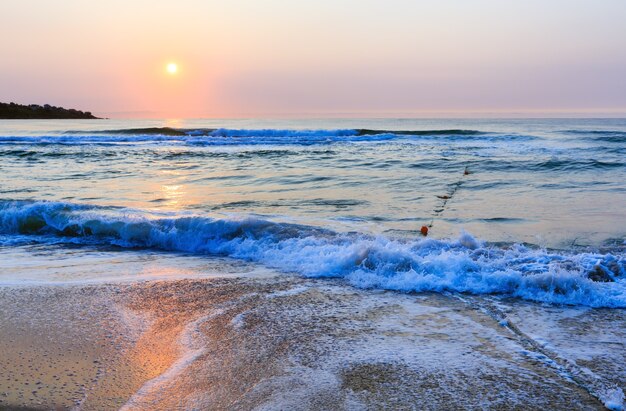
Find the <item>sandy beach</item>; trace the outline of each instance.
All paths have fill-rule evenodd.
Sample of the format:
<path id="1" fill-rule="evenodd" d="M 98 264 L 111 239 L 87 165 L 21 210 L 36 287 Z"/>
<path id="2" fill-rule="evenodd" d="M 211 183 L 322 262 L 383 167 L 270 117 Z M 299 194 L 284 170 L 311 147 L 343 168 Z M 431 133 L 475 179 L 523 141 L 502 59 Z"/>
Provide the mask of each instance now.
<path id="1" fill-rule="evenodd" d="M 405 294 L 354 289 L 334 280 L 313 280 L 287 277 L 239 278 L 143 282 L 134 284 L 13 287 L 0 288 L 0 369 L 0 409 L 114 409 L 137 410 L 206 409 L 448 409 L 471 408 L 510 409 L 601 409 L 617 400 L 626 384 L 624 310 L 559 307 L 493 297 L 446 294 Z"/>

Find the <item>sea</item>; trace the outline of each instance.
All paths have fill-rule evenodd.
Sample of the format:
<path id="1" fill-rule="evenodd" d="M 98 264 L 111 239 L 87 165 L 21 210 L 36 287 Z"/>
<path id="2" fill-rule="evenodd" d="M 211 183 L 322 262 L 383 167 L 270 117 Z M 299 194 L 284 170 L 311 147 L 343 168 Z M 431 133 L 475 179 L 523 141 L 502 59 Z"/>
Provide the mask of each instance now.
<path id="1" fill-rule="evenodd" d="M 229 120 L 0 120 L 0 285 L 18 285 L 127 281 L 231 275 L 281 275 L 336 279 L 362 289 L 506 296 L 544 304 L 615 308 L 626 308 L 626 119 L 386 119 Z"/>

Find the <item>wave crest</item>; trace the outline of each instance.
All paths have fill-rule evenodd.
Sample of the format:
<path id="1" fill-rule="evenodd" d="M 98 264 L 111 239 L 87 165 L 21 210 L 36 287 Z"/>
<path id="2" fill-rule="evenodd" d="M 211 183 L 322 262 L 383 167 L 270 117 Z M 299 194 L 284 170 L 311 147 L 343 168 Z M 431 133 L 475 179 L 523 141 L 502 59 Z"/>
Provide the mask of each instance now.
<path id="1" fill-rule="evenodd" d="M 422 239 L 404 240 L 353 233 L 347 234 L 310 226 L 274 222 L 257 218 L 223 219 L 194 215 L 151 214 L 138 210 L 54 202 L 0 201 L 0 233 L 7 235 L 29 235 L 41 242 L 52 238 L 69 242 L 151 248 L 155 249 L 224 256 L 258 262 L 277 269 L 311 277 L 341 277 L 355 286 L 403 291 L 465 292 L 479 294 L 492 293 L 550 303 L 584 305 L 595 307 L 626 307 L 626 262 L 623 255 L 548 251 L 529 248 L 519 245 L 498 246 L 482 243 L 468 234 L 450 240 Z"/>
<path id="2" fill-rule="evenodd" d="M 486 138 L 490 140 L 509 139 L 531 139 L 535 137 L 525 136 L 500 135 L 471 130 L 413 130 L 403 131 L 360 129 L 301 129 L 297 130 L 283 129 L 230 129 L 224 128 L 210 129 L 206 128 L 194 129 L 159 127 L 143 128 L 85 131 L 70 130 L 61 135 L 21 136 L 0 136 L 0 144 L 43 145 L 57 144 L 62 145 L 116 145 L 139 144 L 161 144 L 221 146 L 226 145 L 303 145 L 324 144 L 338 142 L 368 142 L 383 141 L 401 138 L 422 139 L 446 138 L 451 139 L 475 139 Z"/>

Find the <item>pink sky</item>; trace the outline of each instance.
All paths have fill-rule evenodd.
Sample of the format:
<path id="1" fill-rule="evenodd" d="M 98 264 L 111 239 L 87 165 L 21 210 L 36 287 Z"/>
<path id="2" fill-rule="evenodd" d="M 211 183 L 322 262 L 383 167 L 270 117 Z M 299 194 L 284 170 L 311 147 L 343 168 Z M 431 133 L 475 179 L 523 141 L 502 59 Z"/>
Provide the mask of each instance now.
<path id="1" fill-rule="evenodd" d="M 626 115 L 626 2 L 622 0 L 553 0 L 549 1 L 463 0 L 386 1 L 358 0 L 279 1 L 119 0 L 88 2 L 77 0 L 1 1 L 0 8 L 0 101 L 62 105 L 113 117 L 230 117 L 299 115 L 308 116 L 404 116 L 565 113 Z M 169 61 L 179 64 L 178 75 L 168 75 L 164 68 Z"/>

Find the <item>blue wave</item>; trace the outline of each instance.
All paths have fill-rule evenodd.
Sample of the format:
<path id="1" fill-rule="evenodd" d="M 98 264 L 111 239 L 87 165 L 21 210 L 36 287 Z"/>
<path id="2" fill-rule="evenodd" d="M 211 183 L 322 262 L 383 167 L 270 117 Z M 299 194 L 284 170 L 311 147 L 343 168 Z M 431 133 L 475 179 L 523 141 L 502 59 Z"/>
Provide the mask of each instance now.
<path id="1" fill-rule="evenodd" d="M 402 131 L 359 129 L 311 130 L 261 129 L 178 129 L 163 127 L 165 128 L 147 128 L 93 131 L 69 131 L 61 135 L 23 136 L 0 136 L 0 144 L 43 145 L 85 145 L 171 144 L 196 145 L 268 145 L 283 144 L 302 145 L 325 144 L 339 142 L 366 142 L 384 141 L 402 138 L 418 140 L 440 139 L 457 140 L 483 139 L 488 141 L 511 140 L 522 141 L 535 139 L 537 137 L 529 136 L 489 133 L 473 130 L 452 129 L 448 130 L 410 130 Z"/>
<path id="2" fill-rule="evenodd" d="M 612 130 L 566 130 L 562 133 L 582 136 L 583 140 L 587 140 L 605 142 L 618 143 L 622 143 L 626 142 L 626 131 Z"/>
<path id="3" fill-rule="evenodd" d="M 145 248 L 224 256 L 258 262 L 277 269 L 310 277 L 339 277 L 358 287 L 387 289 L 407 292 L 448 291 L 479 294 L 492 293 L 549 303 L 580 305 L 595 307 L 626 307 L 626 261 L 623 251 L 608 253 L 549 251 L 512 244 L 504 246 L 486 244 L 465 233 L 457 239 L 441 240 L 420 238 L 405 240 L 354 233 L 348 234 L 311 226 L 273 222 L 259 218 L 223 219 L 199 215 L 154 214 L 139 210 L 55 202 L 17 201 L 0 201 L 0 234 L 5 235 L 4 245 L 11 243 L 11 238 L 25 235 L 37 241 L 98 244 L 132 248 Z"/>

